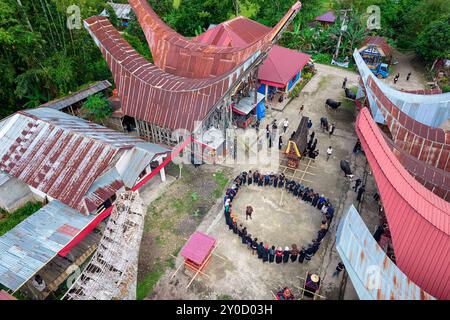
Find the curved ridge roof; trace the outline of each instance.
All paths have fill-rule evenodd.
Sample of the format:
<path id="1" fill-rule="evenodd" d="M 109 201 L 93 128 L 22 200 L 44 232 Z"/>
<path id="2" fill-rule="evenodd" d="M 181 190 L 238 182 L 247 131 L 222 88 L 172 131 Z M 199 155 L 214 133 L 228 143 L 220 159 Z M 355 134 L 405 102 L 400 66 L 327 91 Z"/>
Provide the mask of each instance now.
<path id="1" fill-rule="evenodd" d="M 250 44 L 244 47 L 227 47 L 204 44 L 189 40 L 176 32 L 164 23 L 153 10 L 146 0 L 129 0 L 147 39 L 156 66 L 167 72 L 177 75 L 189 78 L 208 78 L 217 76 L 228 72 L 242 63 L 258 50 L 265 46 L 270 46 L 275 39 L 295 16 L 301 8 L 301 2 L 296 2 L 276 26 L 264 35 Z"/>
<path id="2" fill-rule="evenodd" d="M 241 65 L 226 74 L 219 77 L 204 79 L 191 79 L 167 73 L 149 62 L 135 51 L 105 17 L 97 17 L 85 19 L 85 26 L 100 49 L 111 71 L 121 99 L 124 114 L 167 128 L 194 130 L 194 121 L 201 121 L 211 109 L 223 96 L 232 84 L 259 55 L 259 51 L 257 52 Z"/>
<path id="3" fill-rule="evenodd" d="M 450 131 L 439 128 L 433 128 L 414 119 L 397 107 L 384 93 L 378 84 L 373 78 L 369 78 L 366 87 L 370 89 L 373 93 L 372 98 L 383 115 L 392 135 L 394 142 L 406 152 L 430 165 L 441 169 L 450 173 Z"/>
<path id="4" fill-rule="evenodd" d="M 372 118 L 368 109 L 364 108 L 359 114 L 356 123 L 356 131 L 361 142 L 370 165 L 384 206 L 392 237 L 398 267 L 413 281 L 430 294 L 440 299 L 450 299 L 450 204 L 429 191 L 409 174 L 389 148 L 374 120 Z"/>
<path id="5" fill-rule="evenodd" d="M 414 93 L 396 90 L 375 77 L 368 67 L 358 51 L 355 49 L 353 56 L 364 85 L 369 94 L 371 89 L 367 87 L 368 79 L 372 79 L 384 95 L 395 104 L 397 108 L 415 120 L 423 124 L 436 128 L 440 126 L 450 118 L 450 93 L 441 93 L 430 91 L 425 91 L 424 94 Z M 380 121 L 376 115 L 379 111 L 377 106 L 371 103 L 371 108 L 377 122 L 384 123 Z"/>

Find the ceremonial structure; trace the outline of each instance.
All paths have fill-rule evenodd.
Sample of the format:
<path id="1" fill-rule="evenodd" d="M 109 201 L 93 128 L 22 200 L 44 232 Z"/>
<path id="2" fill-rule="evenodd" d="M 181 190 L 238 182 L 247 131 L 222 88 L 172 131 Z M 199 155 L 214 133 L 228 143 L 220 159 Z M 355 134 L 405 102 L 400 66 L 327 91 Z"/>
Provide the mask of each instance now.
<path id="1" fill-rule="evenodd" d="M 300 2 L 295 3 L 292 7 L 274 28 L 263 34 L 250 45 L 243 47 L 226 47 L 204 44 L 188 40 L 171 29 L 157 16 L 145 0 L 129 0 L 130 4 L 135 12 L 145 34 L 151 50 L 155 65 L 148 62 L 131 47 L 105 17 L 92 17 L 84 21 L 85 26 L 100 49 L 112 72 L 121 102 L 121 113 L 135 119 L 138 134 L 147 140 L 168 145 L 175 145 L 184 138 L 186 129 L 190 133 L 197 131 L 204 132 L 218 128 L 224 133 L 219 142 L 222 145 L 226 141 L 225 130 L 230 126 L 232 114 L 232 105 L 244 98 L 242 94 L 243 88 L 251 86 L 257 93 L 257 75 L 256 68 L 265 58 L 272 45 L 279 38 L 283 31 L 300 10 Z M 202 133 L 197 139 L 202 141 Z"/>

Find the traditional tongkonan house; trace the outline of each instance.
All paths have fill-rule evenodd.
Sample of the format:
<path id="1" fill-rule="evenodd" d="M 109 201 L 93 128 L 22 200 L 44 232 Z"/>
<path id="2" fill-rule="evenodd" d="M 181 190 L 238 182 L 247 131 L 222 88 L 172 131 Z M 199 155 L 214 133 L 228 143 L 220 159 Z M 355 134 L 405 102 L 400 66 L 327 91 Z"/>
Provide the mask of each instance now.
<path id="1" fill-rule="evenodd" d="M 276 26 L 257 36 L 251 44 L 227 47 L 190 40 L 175 32 L 160 19 L 145 0 L 130 0 L 129 2 L 137 17 L 147 39 L 155 64 L 149 63 L 131 47 L 105 17 L 92 17 L 84 21 L 85 26 L 100 49 L 112 72 L 120 100 L 120 109 L 115 112 L 134 119 L 139 136 L 147 140 L 171 146 L 175 145 L 185 138 L 186 132 L 190 133 L 201 132 L 196 135 L 196 141 L 211 148 L 202 137 L 211 130 L 218 130 L 222 132 L 221 138 L 215 135 L 216 139 L 213 144 L 218 146 L 213 151 L 221 150 L 225 153 L 226 131 L 232 121 L 232 108 L 238 105 L 244 91 L 257 90 L 257 67 L 265 58 L 273 43 L 277 41 L 284 30 L 300 10 L 300 3 L 296 2 Z"/>

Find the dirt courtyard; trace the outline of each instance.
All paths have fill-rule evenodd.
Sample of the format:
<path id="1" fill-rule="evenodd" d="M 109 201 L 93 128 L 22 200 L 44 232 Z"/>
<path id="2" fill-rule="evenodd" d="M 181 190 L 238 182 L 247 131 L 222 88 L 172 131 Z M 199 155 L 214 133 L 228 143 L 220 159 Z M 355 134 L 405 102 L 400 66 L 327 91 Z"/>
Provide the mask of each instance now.
<path id="1" fill-rule="evenodd" d="M 216 202 L 197 229 L 216 238 L 218 243 L 214 256 L 205 271 L 205 275 L 199 275 L 187 289 L 193 273 L 182 268 L 183 258 L 178 255 L 173 268 L 166 271 L 155 286 L 148 299 L 273 299 L 273 292 L 284 286 L 288 285 L 294 289 L 294 295 L 300 292 L 296 287 L 302 286 L 302 280 L 308 271 L 319 274 L 322 279 L 320 294 L 329 299 L 338 299 L 342 279 L 331 276 L 340 258 L 333 249 L 336 229 L 348 198 L 350 183 L 343 175 L 339 166 L 340 159 L 356 160 L 351 155 L 356 139 L 354 130 L 355 106 L 344 99 L 342 84 L 344 77 L 348 77 L 348 86 L 357 86 L 358 77 L 356 73 L 323 65 L 316 65 L 318 72 L 304 88 L 301 95 L 286 106 L 282 112 L 276 111 L 268 112 L 261 125 L 262 129 L 275 118 L 280 123 L 285 117 L 289 118 L 290 125 L 284 136 L 289 136 L 297 127 L 302 116 L 309 116 L 313 123 L 310 133 L 314 131 L 320 153 L 315 162 L 308 170 L 307 181 L 303 184 L 328 197 L 336 210 L 330 230 L 322 242 L 319 250 L 311 261 L 302 264 L 289 262 L 281 265 L 264 263 L 251 253 L 236 235 L 226 227 L 223 211 L 223 194 Z M 302 203 L 291 194 L 284 192 L 282 204 L 280 206 L 281 190 L 270 187 L 244 187 L 237 196 L 234 210 L 248 228 L 251 234 L 274 245 L 289 246 L 294 242 L 300 247 L 309 243 L 315 238 L 319 229 L 322 216 L 318 210 Z M 319 129 L 319 118 L 325 115 L 330 123 L 335 123 L 336 129 L 332 136 Z M 323 104 L 327 97 L 346 102 L 337 112 L 327 110 Z M 255 165 L 237 164 L 232 166 L 235 177 L 242 171 L 255 170 Z M 245 207 L 248 203 L 255 207 L 254 220 L 245 222 Z M 326 150 L 330 144 L 333 148 L 333 155 L 326 161 Z M 302 114 L 298 111 L 303 103 L 304 109 Z M 279 166 L 277 173 L 281 172 L 284 168 Z M 259 166 L 260 171 L 264 172 L 265 168 Z"/>
<path id="2" fill-rule="evenodd" d="M 239 192 L 233 201 L 233 211 L 237 216 L 238 223 L 242 223 L 247 227 L 248 231 L 253 237 L 257 237 L 259 241 L 272 245 L 284 247 L 287 246 L 291 247 L 294 242 L 300 248 L 307 245 L 316 235 L 321 223 L 322 215 L 319 210 L 305 203 L 282 188 L 275 188 L 272 186 L 260 187 L 253 185 L 240 188 Z M 247 205 L 253 206 L 254 212 L 252 215 L 252 219 L 246 220 L 245 211 Z"/>

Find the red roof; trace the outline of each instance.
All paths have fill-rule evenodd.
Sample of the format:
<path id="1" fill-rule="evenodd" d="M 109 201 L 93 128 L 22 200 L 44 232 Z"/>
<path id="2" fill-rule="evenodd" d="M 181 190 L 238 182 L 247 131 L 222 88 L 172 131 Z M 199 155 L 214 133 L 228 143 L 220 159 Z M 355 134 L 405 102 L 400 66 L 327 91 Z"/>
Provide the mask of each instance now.
<path id="1" fill-rule="evenodd" d="M 243 67 L 236 68 L 233 72 L 224 76 L 208 79 L 190 79 L 178 76 L 165 72 L 147 61 L 131 47 L 105 17 L 92 17 L 85 20 L 85 24 L 91 35 L 98 44 L 104 57 L 108 64 L 113 76 L 121 101 L 121 108 L 125 114 L 165 128 L 193 130 L 195 121 L 202 121 L 208 113 L 223 96 L 233 82 L 237 77 L 236 71 L 242 72 Z"/>
<path id="2" fill-rule="evenodd" d="M 336 19 L 336 17 L 333 12 L 334 11 L 329 11 L 325 13 L 316 17 L 315 20 L 316 21 L 330 23 L 334 23 Z"/>
<path id="3" fill-rule="evenodd" d="M 256 41 L 244 47 L 230 47 L 218 46 L 191 41 L 174 31 L 163 22 L 152 9 L 146 0 L 128 0 L 137 16 L 148 42 L 156 66 L 163 70 L 172 74 L 189 78 L 210 78 L 225 74 L 241 64 L 256 52 L 263 49 L 263 47 L 270 46 L 277 36 L 296 14 L 300 10 L 301 4 L 297 1 L 275 27 L 265 34 L 253 33 L 253 28 L 247 33 L 240 36 L 245 42 L 247 37 L 253 37 L 260 34 Z M 247 25 L 255 25 L 245 21 Z M 237 38 L 233 37 L 233 41 L 237 41 Z"/>
<path id="4" fill-rule="evenodd" d="M 188 259 L 194 262 L 199 265 L 202 265 L 214 247 L 216 240 L 213 238 L 201 232 L 197 231 L 192 235 L 188 241 L 183 247 L 180 254 L 186 259 Z"/>
<path id="5" fill-rule="evenodd" d="M 410 117 L 399 109 L 393 102 L 389 100 L 372 77 L 368 78 L 368 86 L 374 93 L 374 98 L 376 103 L 383 115 L 389 128 L 395 143 L 404 150 L 413 156 L 429 164 L 450 173 L 450 131 L 439 128 L 434 128 L 419 122 Z"/>
<path id="6" fill-rule="evenodd" d="M 374 36 L 368 36 L 364 41 L 362 47 L 369 45 L 374 45 L 381 48 L 386 56 L 388 57 L 392 55 L 392 49 L 384 37 Z"/>
<path id="7" fill-rule="evenodd" d="M 311 57 L 310 55 L 274 45 L 270 51 L 268 56 L 258 71 L 258 77 L 260 81 L 265 81 L 285 85 L 310 61 Z"/>
<path id="8" fill-rule="evenodd" d="M 245 17 L 240 16 L 222 23 L 212 28 L 200 35 L 192 39 L 192 41 L 204 44 L 226 47 L 230 47 L 243 48 L 260 38 L 268 34 L 272 29 Z"/>
<path id="9" fill-rule="evenodd" d="M 9 294 L 5 291 L 4 290 L 0 290 L 0 300 L 18 300 L 15 297 Z"/>
<path id="10" fill-rule="evenodd" d="M 372 118 L 368 109 L 364 108 L 359 114 L 356 123 L 356 131 L 361 142 L 375 179 L 387 218 L 392 238 L 398 267 L 414 282 L 431 295 L 439 299 L 450 299 L 450 204 L 428 190 L 411 176 L 401 164 L 392 152 L 383 137 L 376 123 Z"/>

